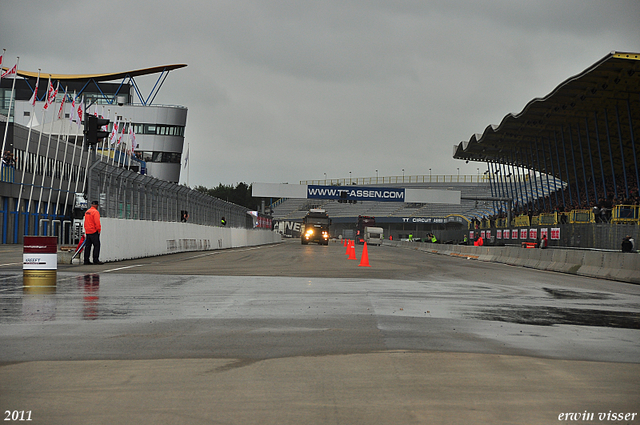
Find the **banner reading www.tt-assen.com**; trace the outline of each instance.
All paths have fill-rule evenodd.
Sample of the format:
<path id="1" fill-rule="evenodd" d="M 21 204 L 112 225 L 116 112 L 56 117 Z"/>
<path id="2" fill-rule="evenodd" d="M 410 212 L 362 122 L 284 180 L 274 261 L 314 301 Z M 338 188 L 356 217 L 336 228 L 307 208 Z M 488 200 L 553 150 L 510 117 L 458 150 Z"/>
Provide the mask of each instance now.
<path id="1" fill-rule="evenodd" d="M 401 202 L 405 202 L 405 188 L 360 187 L 354 186 L 346 187 L 307 185 L 307 199 L 331 199 L 336 200 L 341 199 L 361 201 L 378 201 Z"/>

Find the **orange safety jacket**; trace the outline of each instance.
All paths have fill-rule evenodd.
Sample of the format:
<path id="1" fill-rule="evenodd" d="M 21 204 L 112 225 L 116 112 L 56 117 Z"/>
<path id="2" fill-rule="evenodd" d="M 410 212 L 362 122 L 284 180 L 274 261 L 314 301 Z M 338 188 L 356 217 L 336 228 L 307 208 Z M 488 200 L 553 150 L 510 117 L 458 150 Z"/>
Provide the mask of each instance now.
<path id="1" fill-rule="evenodd" d="M 93 234 L 97 232 L 101 232 L 100 214 L 96 207 L 92 206 L 90 209 L 85 212 L 85 218 L 84 222 L 85 234 Z"/>

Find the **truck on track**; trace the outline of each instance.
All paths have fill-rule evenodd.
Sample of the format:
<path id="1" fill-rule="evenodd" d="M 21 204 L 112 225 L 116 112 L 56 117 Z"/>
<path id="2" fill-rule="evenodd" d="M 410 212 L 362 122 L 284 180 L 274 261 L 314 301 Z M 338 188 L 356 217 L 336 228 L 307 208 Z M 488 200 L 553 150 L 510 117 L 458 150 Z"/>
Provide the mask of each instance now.
<path id="1" fill-rule="evenodd" d="M 364 241 L 369 245 L 381 245 L 383 240 L 384 240 L 383 229 L 382 227 L 370 227 L 368 226 L 364 228 Z"/>
<path id="2" fill-rule="evenodd" d="M 329 228 L 331 224 L 331 220 L 324 209 L 311 209 L 302 220 L 301 237 L 301 242 L 304 246 L 310 242 L 316 242 L 322 245 L 328 245 L 330 235 Z"/>
<path id="3" fill-rule="evenodd" d="M 355 242 L 358 244 L 364 244 L 365 241 L 364 236 L 364 231 L 366 227 L 375 227 L 375 217 L 369 216 L 358 216 L 358 219 L 356 229 L 356 233 Z"/>

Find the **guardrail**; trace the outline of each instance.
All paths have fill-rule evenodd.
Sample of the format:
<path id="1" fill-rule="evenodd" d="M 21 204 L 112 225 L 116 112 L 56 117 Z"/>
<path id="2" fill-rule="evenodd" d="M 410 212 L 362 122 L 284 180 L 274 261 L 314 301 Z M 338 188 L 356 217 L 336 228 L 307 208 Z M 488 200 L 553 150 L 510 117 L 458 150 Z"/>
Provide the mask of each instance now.
<path id="1" fill-rule="evenodd" d="M 640 205 L 616 205 L 613 209 L 611 222 L 617 224 L 621 223 L 630 224 L 640 224 Z"/>
<path id="2" fill-rule="evenodd" d="M 498 247 L 484 246 L 480 247 L 470 246 L 441 244 L 389 241 L 385 241 L 383 245 L 390 245 L 410 249 L 414 249 L 436 254 L 453 256 L 490 262 L 495 262 L 531 268 L 620 281 L 640 284 L 640 254 L 603 251 L 582 250 L 553 248 L 545 249 L 524 249 L 520 247 Z"/>

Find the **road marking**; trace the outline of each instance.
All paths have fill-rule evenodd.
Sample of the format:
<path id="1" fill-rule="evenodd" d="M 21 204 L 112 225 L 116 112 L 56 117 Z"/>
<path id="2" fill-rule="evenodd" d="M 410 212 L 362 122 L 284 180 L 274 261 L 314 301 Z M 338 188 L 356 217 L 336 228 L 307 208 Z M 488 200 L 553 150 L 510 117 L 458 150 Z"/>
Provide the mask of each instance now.
<path id="1" fill-rule="evenodd" d="M 136 264 L 138 265 L 125 266 L 123 267 L 106 270 L 99 272 L 95 272 L 98 273 L 106 273 L 121 270 L 137 267 L 139 267 L 147 265 L 148 264 Z"/>

